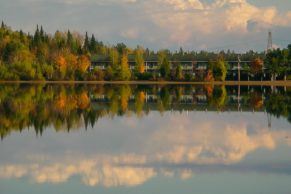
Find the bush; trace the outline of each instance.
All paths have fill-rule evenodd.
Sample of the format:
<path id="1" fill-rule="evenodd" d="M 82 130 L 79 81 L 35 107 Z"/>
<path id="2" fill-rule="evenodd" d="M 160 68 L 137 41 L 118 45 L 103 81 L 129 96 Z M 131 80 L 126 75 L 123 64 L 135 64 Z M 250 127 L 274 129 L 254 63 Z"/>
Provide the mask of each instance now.
<path id="1" fill-rule="evenodd" d="M 152 80 L 153 78 L 153 74 L 148 72 L 144 72 L 146 73 L 138 73 L 136 74 L 137 80 Z"/>

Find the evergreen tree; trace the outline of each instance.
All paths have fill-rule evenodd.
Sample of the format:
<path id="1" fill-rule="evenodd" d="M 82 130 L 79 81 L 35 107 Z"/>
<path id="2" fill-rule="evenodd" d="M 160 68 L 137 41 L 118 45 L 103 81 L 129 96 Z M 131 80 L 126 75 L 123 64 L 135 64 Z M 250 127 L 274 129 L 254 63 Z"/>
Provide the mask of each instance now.
<path id="1" fill-rule="evenodd" d="M 24 35 L 22 30 L 21 29 L 19 33 L 20 39 L 23 43 L 24 41 Z"/>
<path id="2" fill-rule="evenodd" d="M 3 21 L 1 23 L 1 29 L 5 29 L 5 25 Z"/>
<path id="3" fill-rule="evenodd" d="M 85 38 L 85 39 L 83 47 L 84 51 L 89 51 L 89 41 L 88 34 L 86 31 Z"/>
<path id="4" fill-rule="evenodd" d="M 41 36 L 40 38 L 40 33 L 38 25 L 37 24 L 37 28 L 34 35 L 34 39 L 33 42 L 34 40 L 34 45 L 38 45 L 40 42 Z"/>
<path id="5" fill-rule="evenodd" d="M 73 42 L 73 37 L 70 31 L 71 30 L 68 30 L 67 35 L 67 43 L 68 47 L 70 47 L 71 49 Z"/>
<path id="6" fill-rule="evenodd" d="M 43 27 L 41 25 L 40 34 L 40 40 L 43 41 L 44 41 L 44 34 Z"/>
<path id="7" fill-rule="evenodd" d="M 118 43 L 115 47 L 119 53 L 120 54 L 122 55 L 125 51 L 126 53 L 127 47 L 124 43 Z"/>
<path id="8" fill-rule="evenodd" d="M 97 47 L 96 41 L 94 35 L 93 33 L 90 41 L 89 49 L 91 53 L 96 53 L 96 45 Z"/>

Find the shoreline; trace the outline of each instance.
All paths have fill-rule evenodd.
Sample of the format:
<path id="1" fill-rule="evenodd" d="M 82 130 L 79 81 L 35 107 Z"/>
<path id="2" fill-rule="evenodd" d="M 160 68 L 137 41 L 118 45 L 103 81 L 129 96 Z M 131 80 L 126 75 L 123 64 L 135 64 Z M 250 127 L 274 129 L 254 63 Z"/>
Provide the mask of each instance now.
<path id="1" fill-rule="evenodd" d="M 285 81 L 223 81 L 203 82 L 205 81 L 198 82 L 194 82 L 172 81 L 64 81 L 41 81 L 43 80 L 38 81 L 32 80 L 34 81 L 0 81 L 0 84 L 82 84 L 97 85 L 101 84 L 103 85 L 108 84 L 112 84 L 116 85 L 120 84 L 135 85 L 230 85 L 255 86 L 291 86 L 291 80 Z"/>

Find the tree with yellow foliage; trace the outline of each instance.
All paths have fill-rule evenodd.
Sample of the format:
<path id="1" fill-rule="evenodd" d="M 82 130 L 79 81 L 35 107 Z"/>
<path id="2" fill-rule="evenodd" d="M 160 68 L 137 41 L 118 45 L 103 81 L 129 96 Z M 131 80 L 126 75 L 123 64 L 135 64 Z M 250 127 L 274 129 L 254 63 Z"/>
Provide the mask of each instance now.
<path id="1" fill-rule="evenodd" d="M 67 64 L 66 60 L 64 56 L 60 54 L 58 54 L 55 59 L 54 61 L 56 65 L 56 67 L 58 71 L 59 80 L 60 79 L 64 79 L 66 74 L 67 68 Z"/>
<path id="2" fill-rule="evenodd" d="M 129 80 L 131 77 L 131 72 L 129 68 L 128 60 L 128 56 L 126 52 L 124 52 L 121 58 L 120 70 L 119 71 L 119 76 L 118 76 L 120 80 Z"/>
<path id="3" fill-rule="evenodd" d="M 143 91 L 139 91 L 136 95 L 135 105 L 136 113 L 139 117 L 140 116 L 142 115 L 142 111 L 144 106 L 145 98 L 145 92 Z"/>
<path id="4" fill-rule="evenodd" d="M 136 72 L 141 73 L 141 74 L 145 72 L 144 57 L 143 58 L 144 51 L 143 49 L 139 47 L 139 49 L 138 47 L 135 51 L 135 68 Z"/>

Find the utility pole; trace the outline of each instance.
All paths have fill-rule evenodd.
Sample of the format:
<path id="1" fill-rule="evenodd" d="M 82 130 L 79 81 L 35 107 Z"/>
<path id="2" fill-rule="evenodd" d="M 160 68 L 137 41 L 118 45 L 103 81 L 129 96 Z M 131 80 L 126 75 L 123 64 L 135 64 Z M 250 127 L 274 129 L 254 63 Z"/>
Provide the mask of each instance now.
<path id="1" fill-rule="evenodd" d="M 240 109 L 240 95 L 241 91 L 239 90 L 241 90 L 240 83 L 241 78 L 240 75 L 241 66 L 240 62 L 241 64 L 240 55 L 238 55 L 237 59 L 238 65 L 237 63 L 238 75 L 238 83 L 239 81 L 238 88 L 238 94 L 237 98 L 238 112 Z"/>
<path id="2" fill-rule="evenodd" d="M 240 63 L 241 63 L 240 57 L 238 54 L 238 60 L 237 58 L 238 65 L 237 63 L 238 75 L 238 81 L 240 82 L 241 79 L 240 74 L 241 67 Z"/>

